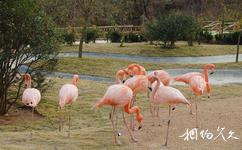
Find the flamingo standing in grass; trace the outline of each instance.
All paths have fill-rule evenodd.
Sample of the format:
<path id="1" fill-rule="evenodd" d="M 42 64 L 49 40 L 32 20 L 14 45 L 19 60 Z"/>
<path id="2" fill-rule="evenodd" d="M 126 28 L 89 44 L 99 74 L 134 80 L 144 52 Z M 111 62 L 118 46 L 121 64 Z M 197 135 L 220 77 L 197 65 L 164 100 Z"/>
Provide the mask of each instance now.
<path id="1" fill-rule="evenodd" d="M 165 86 L 169 86 L 173 79 L 168 72 L 167 72 L 163 70 L 157 70 L 153 71 L 147 74 L 149 75 L 147 75 L 149 79 L 150 78 L 155 75 L 153 74 L 155 73 L 157 74 L 157 78 L 159 78 L 159 81 L 160 79 L 162 85 Z M 156 107 L 158 108 L 154 107 L 152 110 L 152 106 L 150 103 L 151 108 L 150 109 L 152 116 L 153 114 L 153 110 L 155 114 L 155 109 L 156 111 L 156 116 L 159 117 L 159 106 Z M 148 93 L 148 98 L 149 96 L 149 91 Z M 175 109 L 175 107 L 172 108 Z"/>
<path id="2" fill-rule="evenodd" d="M 32 107 L 32 116 L 31 125 L 33 122 L 33 115 L 35 107 L 37 106 L 41 99 L 41 95 L 39 90 L 34 88 L 31 88 L 31 78 L 30 74 L 25 74 L 24 76 L 24 80 L 26 88 L 23 93 L 22 100 L 22 102 L 24 105 Z M 32 128 L 31 130 L 31 139 L 32 137 Z"/>
<path id="3" fill-rule="evenodd" d="M 151 94 L 150 93 L 150 98 L 151 102 L 157 105 L 160 104 L 168 104 L 169 106 L 169 118 L 167 128 L 167 132 L 166 137 L 165 146 L 167 146 L 168 137 L 170 122 L 171 111 L 171 107 L 172 105 L 181 104 L 187 104 L 190 109 L 190 113 L 191 111 L 191 104 L 183 95 L 180 91 L 172 87 L 167 86 L 163 86 L 161 83 L 161 82 L 157 76 L 158 73 L 154 72 L 154 76 L 149 79 L 151 83 L 154 83 Z M 156 82 L 156 83 L 153 82 L 157 81 Z"/>
<path id="4" fill-rule="evenodd" d="M 59 108 L 62 109 L 63 109 L 66 104 L 69 104 L 70 105 L 69 116 L 69 131 L 68 136 L 70 136 L 70 128 L 71 124 L 70 126 L 71 114 L 71 107 L 72 105 L 76 100 L 78 96 L 78 93 L 77 82 L 79 78 L 78 75 L 73 75 L 72 82 L 72 84 L 66 84 L 62 86 L 59 92 Z M 61 132 L 61 125 L 60 123 L 59 129 Z"/>
<path id="5" fill-rule="evenodd" d="M 112 107 L 111 120 L 113 129 L 114 139 L 115 144 L 119 144 L 118 140 L 117 142 L 116 131 L 114 125 L 114 118 L 117 107 L 124 107 L 124 111 L 129 114 L 137 113 L 136 114 L 136 118 L 139 124 L 139 130 L 142 126 L 143 115 L 142 117 L 141 112 L 140 107 L 136 106 L 130 108 L 131 101 L 133 97 L 133 93 L 131 89 L 128 87 L 122 84 L 115 84 L 117 85 L 113 85 L 109 86 L 103 98 L 96 102 L 95 107 L 98 108 L 103 106 L 104 105 L 111 105 Z M 122 112 L 123 120 L 124 124 L 126 127 L 129 133 L 132 140 L 132 141 L 136 142 L 137 141 L 134 137 L 127 125 L 124 114 L 124 112 Z"/>
<path id="6" fill-rule="evenodd" d="M 116 72 L 116 82 L 117 84 L 124 83 L 126 78 L 127 78 L 128 74 L 128 72 L 127 67 L 126 69 L 122 69 Z"/>
<path id="7" fill-rule="evenodd" d="M 206 83 L 206 89 L 208 96 L 209 99 L 210 97 L 211 87 L 210 87 L 208 75 L 208 70 L 211 70 L 210 74 L 213 74 L 215 70 L 215 67 L 217 67 L 213 64 L 206 64 L 204 67 L 203 73 L 197 72 L 192 72 L 184 74 L 180 76 L 175 77 L 174 80 L 174 81 L 183 82 L 187 84 L 189 84 L 189 82 L 192 76 L 197 75 L 198 75 L 204 78 L 204 79 Z"/>
<path id="8" fill-rule="evenodd" d="M 189 82 L 189 85 L 191 89 L 195 95 L 196 96 L 195 101 L 196 118 L 196 128 L 198 128 L 197 113 L 197 100 L 196 100 L 198 96 L 201 96 L 204 92 L 204 91 L 206 88 L 207 83 L 204 78 L 198 75 L 193 75 L 195 76 L 192 76 Z"/>

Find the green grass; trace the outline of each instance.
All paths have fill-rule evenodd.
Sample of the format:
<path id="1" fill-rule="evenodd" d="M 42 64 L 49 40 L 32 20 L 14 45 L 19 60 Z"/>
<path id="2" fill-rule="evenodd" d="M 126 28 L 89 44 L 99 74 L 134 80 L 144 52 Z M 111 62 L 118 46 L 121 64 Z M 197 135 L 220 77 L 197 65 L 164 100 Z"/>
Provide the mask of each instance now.
<path id="1" fill-rule="evenodd" d="M 30 122 L 19 122 L 18 124 L 4 125 L 0 125 L 0 149 L 53 149 L 63 150 L 66 149 L 129 149 L 142 149 L 148 144 L 152 144 L 152 140 L 143 142 L 137 144 L 131 143 L 127 134 L 118 138 L 123 142 L 122 146 L 116 146 L 112 144 L 113 140 L 113 135 L 110 120 L 108 116 L 111 109 L 110 107 L 104 107 L 97 110 L 92 109 L 93 104 L 100 98 L 101 98 L 108 85 L 103 83 L 99 83 L 91 81 L 80 80 L 78 86 L 80 95 L 73 106 L 72 115 L 71 137 L 67 138 L 67 118 L 62 132 L 58 132 L 58 117 L 59 112 L 57 108 L 58 95 L 58 91 L 63 84 L 72 81 L 65 79 L 54 79 L 54 83 L 52 86 L 43 97 L 37 109 L 38 111 L 42 113 L 45 117 L 34 122 L 33 126 L 34 130 L 32 140 L 29 139 Z M 207 101 L 213 100 L 218 101 L 222 99 L 231 98 L 231 94 L 234 97 L 242 97 L 241 92 L 236 89 L 241 89 L 242 86 L 236 85 L 231 85 L 227 86 L 212 86 L 213 92 L 212 99 L 208 100 L 204 97 L 202 100 Z M 137 96 L 137 105 L 141 106 L 145 121 L 145 126 L 151 126 L 149 119 L 151 118 L 149 112 L 149 105 L 145 94 Z M 177 86 L 187 97 L 188 94 L 187 87 Z M 121 116 L 119 116 L 118 127 L 119 130 L 125 130 L 121 121 Z M 68 107 L 61 113 L 67 117 L 68 111 Z M 145 131 L 140 131 L 140 133 L 145 135 Z M 138 138 L 142 138 L 142 135 Z"/>
<path id="2" fill-rule="evenodd" d="M 130 55 L 149 56 L 209 56 L 216 55 L 235 54 L 236 52 L 236 46 L 234 45 L 228 45 L 206 44 L 197 45 L 195 42 L 193 47 L 188 46 L 186 42 L 185 42 L 180 41 L 176 43 L 176 48 L 174 49 L 161 49 L 160 46 L 151 45 L 147 43 L 126 43 L 125 42 L 124 47 L 119 47 L 120 43 L 99 44 L 84 44 L 84 48 L 83 51 L 86 52 L 111 53 L 128 54 Z M 72 46 L 66 46 L 62 45 L 60 49 L 64 52 L 73 51 L 78 51 L 78 45 Z"/>
<path id="3" fill-rule="evenodd" d="M 138 63 L 137 62 L 123 60 L 119 60 L 108 58 L 95 58 L 86 57 L 82 58 L 63 58 L 59 60 L 59 64 L 57 66 L 56 71 L 70 73 L 76 73 L 80 74 L 91 75 L 107 77 L 114 77 L 117 71 L 128 66 L 128 64 L 134 63 Z M 203 68 L 204 64 L 168 64 L 148 63 L 139 63 L 140 64 L 146 68 L 146 70 L 164 69 L 185 68 Z M 238 62 L 240 63 L 220 63 L 216 64 L 216 68 L 219 69 L 242 69 L 242 62 Z"/>

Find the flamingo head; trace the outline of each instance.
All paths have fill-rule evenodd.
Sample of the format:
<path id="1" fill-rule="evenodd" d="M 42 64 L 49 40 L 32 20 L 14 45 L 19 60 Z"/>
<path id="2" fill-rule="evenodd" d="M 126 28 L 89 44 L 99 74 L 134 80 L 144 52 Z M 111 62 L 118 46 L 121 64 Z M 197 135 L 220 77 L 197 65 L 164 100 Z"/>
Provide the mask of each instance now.
<path id="1" fill-rule="evenodd" d="M 137 120 L 139 124 L 138 130 L 140 130 L 142 127 L 143 116 L 140 114 L 137 116 Z"/>
<path id="2" fill-rule="evenodd" d="M 211 70 L 210 71 L 210 73 L 208 74 L 212 75 L 215 71 L 216 66 L 213 64 L 206 64 L 204 68 L 207 69 Z"/>
<path id="3" fill-rule="evenodd" d="M 79 76 L 75 74 L 74 76 L 73 74 L 72 84 L 76 85 L 78 80 L 79 80 Z"/>

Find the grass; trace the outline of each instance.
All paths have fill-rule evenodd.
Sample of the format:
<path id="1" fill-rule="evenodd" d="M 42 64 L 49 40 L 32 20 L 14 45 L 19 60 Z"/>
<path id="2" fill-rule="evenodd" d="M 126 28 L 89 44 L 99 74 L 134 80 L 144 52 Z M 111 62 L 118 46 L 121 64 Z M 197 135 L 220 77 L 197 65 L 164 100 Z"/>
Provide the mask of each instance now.
<path id="1" fill-rule="evenodd" d="M 117 71 L 123 68 L 126 68 L 128 64 L 135 63 L 137 62 L 123 60 L 119 60 L 108 58 L 95 58 L 85 57 L 83 58 L 63 58 L 59 60 L 59 64 L 57 66 L 56 71 L 60 72 L 73 73 L 83 74 L 88 75 L 92 75 L 106 77 L 114 77 Z M 204 64 L 168 64 L 148 63 L 138 63 L 140 64 L 146 68 L 146 70 L 164 69 L 185 68 L 203 68 Z M 240 63 L 220 63 L 216 64 L 216 68 L 219 69 L 242 69 L 242 62 L 238 62 Z"/>
<path id="2" fill-rule="evenodd" d="M 104 83 L 97 83 L 97 82 L 81 80 L 78 84 L 80 95 L 73 106 L 72 115 L 71 137 L 67 139 L 67 118 L 62 132 L 58 132 L 58 115 L 59 113 L 57 109 L 58 91 L 62 84 L 72 81 L 65 79 L 59 79 L 55 78 L 52 86 L 43 97 L 41 102 L 37 108 L 37 110 L 45 116 L 43 119 L 36 120 L 33 125 L 34 131 L 32 140 L 29 139 L 30 122 L 19 122 L 18 124 L 0 125 L 0 149 L 16 149 L 20 150 L 31 149 L 56 149 L 60 150 L 69 149 L 120 149 L 144 149 L 141 147 L 145 147 L 146 142 L 135 144 L 129 141 L 129 136 L 125 135 L 118 138 L 123 142 L 122 146 L 116 146 L 112 144 L 113 136 L 111 125 L 108 115 L 111 109 L 110 107 L 104 107 L 98 110 L 93 110 L 92 107 L 96 100 L 101 98 L 108 85 Z M 232 94 L 234 97 L 241 97 L 242 93 L 238 90 L 242 88 L 240 85 L 231 85 L 227 86 L 212 86 L 213 91 L 212 100 L 217 101 L 223 99 L 230 98 Z M 137 105 L 141 106 L 144 117 L 144 124 L 147 126 L 151 126 L 149 121 L 150 117 L 148 103 L 145 93 L 137 97 Z M 177 86 L 187 97 L 188 94 L 187 87 Z M 124 130 L 122 123 L 118 120 L 118 129 Z M 62 113 L 67 116 L 67 112 L 68 106 Z M 145 128 L 139 133 L 141 134 L 145 134 Z M 201 100 L 208 101 L 205 97 Z M 119 116 L 119 120 L 121 120 L 121 116 Z"/>
<path id="3" fill-rule="evenodd" d="M 119 47 L 120 43 L 99 44 L 84 44 L 84 52 L 89 52 L 108 53 L 112 53 L 127 54 L 131 55 L 148 56 L 209 56 L 216 55 L 235 54 L 236 52 L 236 46 L 234 45 L 227 45 L 207 44 L 203 44 L 199 45 L 195 43 L 194 46 L 187 46 L 187 42 L 185 42 L 180 41 L 175 44 L 177 48 L 173 49 L 160 49 L 160 46 L 151 45 L 147 43 L 126 43 L 125 42 L 124 47 Z M 78 51 L 78 45 L 70 46 L 61 45 L 61 49 L 63 52 Z"/>

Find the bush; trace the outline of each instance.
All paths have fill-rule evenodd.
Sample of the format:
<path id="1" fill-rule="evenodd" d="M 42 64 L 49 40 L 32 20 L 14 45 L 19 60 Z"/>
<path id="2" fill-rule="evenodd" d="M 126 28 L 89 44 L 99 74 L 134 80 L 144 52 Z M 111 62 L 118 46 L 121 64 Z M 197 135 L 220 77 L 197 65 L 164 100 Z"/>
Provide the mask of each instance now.
<path id="1" fill-rule="evenodd" d="M 156 21 L 150 23 L 146 25 L 145 32 L 146 37 L 149 39 L 156 40 L 160 40 L 164 43 L 163 47 L 168 48 L 173 48 L 175 47 L 175 43 L 178 39 L 185 38 L 191 42 L 194 38 L 195 37 L 196 23 L 195 19 L 191 16 L 186 15 L 178 12 L 174 12 L 168 15 L 161 14 L 156 20 Z M 147 37 L 147 32 L 149 35 Z"/>
<path id="2" fill-rule="evenodd" d="M 96 29 L 85 29 L 87 30 L 83 30 L 84 39 L 85 43 L 88 43 L 92 41 L 95 43 L 96 38 L 98 37 L 98 33 Z"/>
<path id="3" fill-rule="evenodd" d="M 220 34 L 215 35 L 215 39 L 217 43 L 224 44 L 237 44 L 238 40 L 239 32 L 234 32 L 232 33 L 226 33 L 222 35 Z M 240 39 L 240 44 L 242 41 L 242 39 Z"/>
<path id="4" fill-rule="evenodd" d="M 108 34 L 108 39 L 112 40 L 110 41 L 113 42 L 120 42 L 122 37 L 121 33 L 117 32 L 118 31 L 114 31 L 109 33 Z"/>
<path id="5" fill-rule="evenodd" d="M 200 42 L 209 43 L 213 40 L 213 36 L 211 32 L 210 32 L 206 29 L 200 29 L 197 34 L 197 40 Z"/>
<path id="6" fill-rule="evenodd" d="M 63 33 L 62 36 L 65 44 L 66 43 L 70 45 L 72 45 L 75 41 L 75 34 L 73 33 Z"/>
<path id="7" fill-rule="evenodd" d="M 140 42 L 145 41 L 144 37 L 142 35 L 131 33 L 129 33 L 129 34 L 125 36 L 125 42 Z"/>

